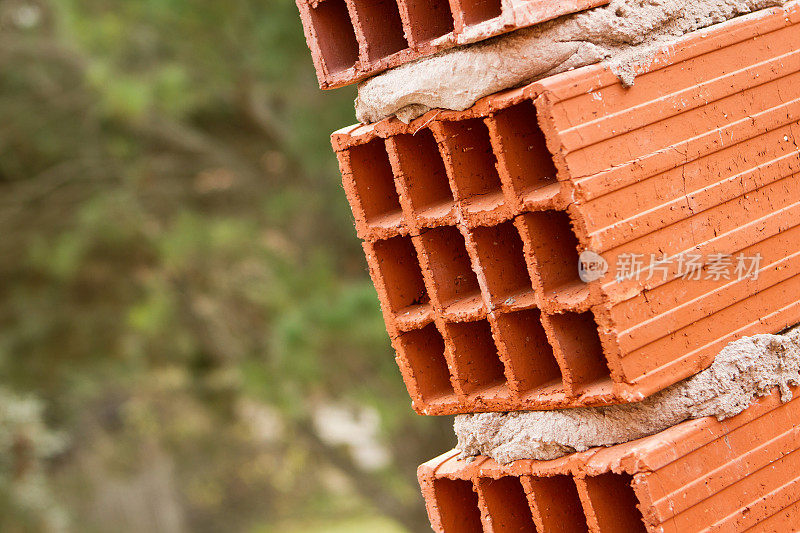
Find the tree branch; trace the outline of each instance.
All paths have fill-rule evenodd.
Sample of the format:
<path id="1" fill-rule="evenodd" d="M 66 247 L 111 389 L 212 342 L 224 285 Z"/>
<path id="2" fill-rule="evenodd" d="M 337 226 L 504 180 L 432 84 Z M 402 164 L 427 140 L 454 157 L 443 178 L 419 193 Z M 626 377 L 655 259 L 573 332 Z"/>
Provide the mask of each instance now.
<path id="1" fill-rule="evenodd" d="M 239 89 L 238 96 L 240 109 L 243 116 L 266 137 L 266 139 L 278 149 L 286 159 L 289 173 L 304 183 L 309 184 L 313 183 L 313 179 L 308 174 L 302 161 L 295 153 L 288 138 L 284 133 L 277 119 L 266 104 L 257 86 L 247 75 L 238 85 Z"/>
<path id="2" fill-rule="evenodd" d="M 398 500 L 375 476 L 364 471 L 354 462 L 350 455 L 338 448 L 325 443 L 319 436 L 308 419 L 294 423 L 296 430 L 314 452 L 343 473 L 351 480 L 356 491 L 367 501 L 371 502 L 380 513 L 394 520 L 411 532 L 422 531 L 428 529 L 428 521 L 427 516 L 422 507 L 416 505 L 410 506 Z"/>

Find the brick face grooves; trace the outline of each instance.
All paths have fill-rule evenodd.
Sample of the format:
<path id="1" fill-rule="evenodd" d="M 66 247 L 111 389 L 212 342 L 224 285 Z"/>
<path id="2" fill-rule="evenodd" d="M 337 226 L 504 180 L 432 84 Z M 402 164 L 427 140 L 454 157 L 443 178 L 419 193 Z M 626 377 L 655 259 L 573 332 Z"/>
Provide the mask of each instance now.
<path id="1" fill-rule="evenodd" d="M 680 45 L 661 52 L 632 89 L 623 89 L 614 75 L 603 66 L 587 67 L 484 99 L 466 112 L 434 111 L 407 126 L 395 120 L 344 129 L 332 135 L 347 193 L 400 366 L 418 411 L 427 414 L 553 408 L 635 401 L 700 371 L 735 336 L 777 331 L 800 321 L 796 295 L 800 287 L 800 113 L 800 9 L 796 3 L 747 16 L 685 37 Z M 630 253 L 675 256 L 681 253 L 762 255 L 759 279 L 685 280 L 674 268 L 633 279 L 614 280 L 620 257 Z M 578 254 L 585 249 L 600 253 L 609 261 L 609 276 L 587 285 L 578 278 Z"/>
<path id="2" fill-rule="evenodd" d="M 383 71 L 455 46 L 472 43 L 569 14 L 606 4 L 608 0 L 360 0 L 296 0 L 321 87 L 325 89 L 339 87 L 350 84 Z"/>
<path id="3" fill-rule="evenodd" d="M 433 529 L 439 532 L 481 531 L 481 520 L 485 531 L 589 531 L 606 533 L 712 531 L 790 531 L 800 520 L 800 477 L 796 476 L 800 465 L 800 397 L 783 404 L 777 390 L 734 417 L 721 423 L 711 417 L 683 423 L 659 434 L 609 448 L 598 448 L 551 461 L 519 461 L 503 466 L 487 458 L 478 458 L 471 463 L 457 459 L 457 451 L 450 452 L 419 467 L 418 475 Z"/>

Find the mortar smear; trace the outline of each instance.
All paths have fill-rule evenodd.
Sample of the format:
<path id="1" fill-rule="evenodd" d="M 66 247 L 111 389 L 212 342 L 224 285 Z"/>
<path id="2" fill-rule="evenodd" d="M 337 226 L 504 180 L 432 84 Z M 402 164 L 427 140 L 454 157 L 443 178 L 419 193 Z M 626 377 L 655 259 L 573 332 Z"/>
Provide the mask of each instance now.
<path id="1" fill-rule="evenodd" d="M 792 396 L 789 386 L 800 384 L 800 326 L 783 334 L 746 337 L 731 343 L 719 353 L 711 367 L 639 403 L 593 408 L 579 408 L 549 411 L 468 414 L 456 416 L 454 427 L 462 456 L 486 455 L 503 464 L 522 459 L 550 460 L 598 446 L 611 446 L 658 433 L 684 421 L 709 416 L 722 420 L 739 414 L 758 398 L 768 394 L 779 386 L 782 402 L 788 402 Z"/>
<path id="2" fill-rule="evenodd" d="M 605 60 L 610 60 L 612 68 L 626 86 L 633 85 L 635 76 L 650 60 L 658 49 L 687 33 L 761 9 L 782 5 L 786 0 L 611 0 L 609 5 L 568 16 L 482 42 L 445 51 L 389 71 L 360 83 L 356 103 L 356 116 L 363 123 L 373 123 L 394 115 L 407 123 L 433 108 L 465 110 L 481 98 L 502 90 L 523 85 L 548 76 Z"/>

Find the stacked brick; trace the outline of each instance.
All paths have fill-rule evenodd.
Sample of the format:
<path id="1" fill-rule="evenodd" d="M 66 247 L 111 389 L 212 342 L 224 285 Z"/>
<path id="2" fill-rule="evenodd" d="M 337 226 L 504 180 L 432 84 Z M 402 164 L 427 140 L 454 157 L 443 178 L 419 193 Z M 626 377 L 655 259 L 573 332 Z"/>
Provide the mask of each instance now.
<path id="1" fill-rule="evenodd" d="M 608 448 L 591 450 L 551 461 L 519 461 L 503 466 L 485 457 L 469 462 L 459 459 L 455 450 L 420 466 L 418 475 L 434 531 L 467 533 L 468 532 L 535 531 L 632 533 L 639 531 L 678 533 L 701 531 L 741 531 L 784 532 L 797 531 L 800 515 L 800 397 L 783 404 L 777 392 L 752 405 L 741 414 L 722 422 L 709 418 L 686 422 L 653 436 Z"/>
<path id="2" fill-rule="evenodd" d="M 598 406 L 639 401 L 708 367 L 725 344 L 746 335 L 777 332 L 800 321 L 800 27 L 800 7 L 794 2 L 693 33 L 659 52 L 639 73 L 634 87 L 625 89 L 607 65 L 586 67 L 485 98 L 464 112 L 436 110 L 406 125 L 396 119 L 345 128 L 332 136 L 348 197 L 399 366 L 416 411 L 428 415 Z M 791 531 L 800 517 L 798 464 L 800 400 L 783 403 L 776 392 L 727 422 L 705 419 L 687 422 L 646 439 L 550 461 L 520 461 L 504 467 L 484 457 L 468 464 L 452 452 L 419 467 L 419 479 L 435 531 Z M 598 0 L 544 3 L 536 1 L 297 0 L 322 88 L 339 86 L 457 44 L 472 42 L 603 3 Z M 688 257 L 710 258 L 698 271 L 685 271 Z"/>
<path id="3" fill-rule="evenodd" d="M 607 67 L 586 68 L 487 98 L 466 112 L 433 112 L 408 125 L 395 120 L 344 130 L 333 135 L 347 192 L 403 375 L 418 412 L 432 414 L 586 406 L 639 400 L 707 367 L 721 348 L 742 335 L 775 332 L 800 321 L 800 202 L 800 151 L 794 139 L 799 138 L 800 35 L 798 9 L 792 7 L 696 33 L 655 58 L 652 68 L 638 77 L 635 87 L 625 90 Z M 586 285 L 578 277 L 578 251 L 592 250 L 610 261 L 610 273 L 619 270 L 621 258 L 638 255 L 761 257 L 757 276 L 695 280 L 678 272 L 678 261 L 668 273 L 645 273 L 637 279 L 606 278 Z"/>
<path id="4" fill-rule="evenodd" d="M 321 87 L 325 89 L 344 86 L 386 70 L 458 45 L 468 44 L 565 15 L 609 3 L 607 0 L 307 0 L 296 0 Z"/>

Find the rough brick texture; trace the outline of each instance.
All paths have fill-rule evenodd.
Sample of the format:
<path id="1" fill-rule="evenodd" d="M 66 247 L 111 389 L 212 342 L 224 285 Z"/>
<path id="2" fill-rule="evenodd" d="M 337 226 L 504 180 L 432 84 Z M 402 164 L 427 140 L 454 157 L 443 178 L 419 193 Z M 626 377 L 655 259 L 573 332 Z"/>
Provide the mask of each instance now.
<path id="1" fill-rule="evenodd" d="M 347 85 L 385 70 L 454 46 L 476 42 L 511 31 L 608 3 L 608 0 L 350 0 L 349 0 L 296 0 L 321 87 L 325 89 Z"/>
<path id="2" fill-rule="evenodd" d="M 637 401 L 707 367 L 722 347 L 740 336 L 778 331 L 800 321 L 800 150 L 800 9 L 795 2 L 695 33 L 659 53 L 631 89 L 624 89 L 606 66 L 587 67 L 484 99 L 467 112 L 433 111 L 407 126 L 396 120 L 345 129 L 333 135 L 347 193 L 401 369 L 417 410 L 426 414 L 553 408 Z M 669 271 L 616 282 L 615 275 L 625 253 L 674 257 L 683 253 L 761 256 L 758 278 L 683 279 L 675 261 Z M 585 285 L 577 275 L 578 253 L 584 249 L 600 253 L 610 262 L 609 276 Z"/>
<path id="3" fill-rule="evenodd" d="M 774 532 L 795 531 L 800 519 L 800 398 L 783 404 L 777 391 L 754 404 L 739 415 L 723 422 L 708 418 L 686 422 L 653 436 L 610 448 L 598 448 L 552 461 L 519 461 L 503 466 L 485 457 L 469 462 L 457 458 L 458 452 L 452 451 L 419 467 L 418 476 L 434 531 L 448 533 L 519 531 L 630 533 L 640 531 L 679 533 L 699 531 L 753 531 Z"/>

